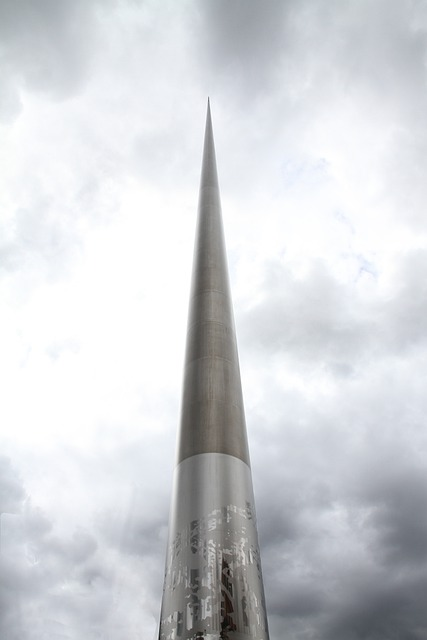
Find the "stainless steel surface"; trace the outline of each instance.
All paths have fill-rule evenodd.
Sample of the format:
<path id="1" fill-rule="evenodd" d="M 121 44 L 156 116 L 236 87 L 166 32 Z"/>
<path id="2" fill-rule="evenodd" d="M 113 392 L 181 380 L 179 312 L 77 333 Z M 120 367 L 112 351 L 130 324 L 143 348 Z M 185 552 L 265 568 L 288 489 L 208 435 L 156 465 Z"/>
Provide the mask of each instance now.
<path id="1" fill-rule="evenodd" d="M 211 640 L 269 640 L 263 590 L 239 366 L 227 265 L 210 110 L 208 104 L 199 204 L 187 338 L 178 458 L 175 474 L 159 640 L 194 640 L 203 638 Z"/>
<path id="2" fill-rule="evenodd" d="M 181 416 L 181 434 L 178 455 L 178 462 L 192 455 L 208 452 L 217 452 L 236 456 L 248 464 L 249 459 L 237 348 L 227 266 L 215 153 L 210 110 L 208 105 L 199 200 L 198 219 L 195 246 L 184 374 L 184 383 Z"/>
<path id="3" fill-rule="evenodd" d="M 250 468 L 237 457 L 216 453 L 210 453 L 189 457 L 176 467 L 175 472 L 164 591 L 159 640 L 192 640 L 196 638 L 256 640 L 268 640 L 268 635 Z"/>

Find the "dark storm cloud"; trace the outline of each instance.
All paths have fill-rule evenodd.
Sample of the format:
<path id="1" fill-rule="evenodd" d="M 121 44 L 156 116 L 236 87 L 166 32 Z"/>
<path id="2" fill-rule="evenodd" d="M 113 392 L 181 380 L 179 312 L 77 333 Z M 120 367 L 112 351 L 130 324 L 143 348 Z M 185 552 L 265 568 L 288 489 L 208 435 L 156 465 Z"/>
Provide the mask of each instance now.
<path id="1" fill-rule="evenodd" d="M 16 544 L 21 544 L 23 539 L 22 516 L 24 501 L 26 495 L 20 479 L 8 459 L 1 457 L 0 462 L 0 595 L 0 631 L 2 636 L 11 638 L 18 637 L 23 631 L 19 614 L 19 598 L 18 593 L 24 588 L 25 582 L 24 573 L 20 564 L 16 562 L 14 551 Z"/>
<path id="2" fill-rule="evenodd" d="M 199 141 L 188 134 L 188 110 L 196 89 L 169 100 L 174 53 L 188 49 L 193 57 L 178 67 L 184 76 L 213 87 L 233 124 L 232 153 L 218 145 L 219 169 L 241 206 L 257 189 L 279 197 L 295 183 L 313 209 L 325 180 L 343 174 L 348 198 L 366 191 L 356 169 L 372 166 L 371 148 L 384 145 L 384 156 L 368 176 L 378 183 L 385 216 L 425 227 L 426 90 L 425 75 L 427 13 L 423 2 L 386 0 L 273 2 L 215 0 L 186 4 L 186 31 L 161 29 L 170 9 L 137 10 L 145 3 L 133 3 L 129 15 L 118 2 L 108 17 L 106 34 L 101 14 L 107 3 L 58 0 L 0 2 L 1 72 L 0 118 L 12 118 L 18 112 L 21 90 L 60 100 L 81 92 L 104 45 L 109 47 L 108 68 L 98 67 L 109 91 L 93 77 L 90 85 L 100 100 L 84 102 L 85 119 L 73 112 L 46 147 L 48 125 L 34 143 L 42 151 L 30 158 L 15 199 L 16 217 L 2 237 L 2 264 L 12 275 L 24 264 L 28 273 L 54 277 L 63 257 L 76 245 L 81 212 L 94 217 L 97 209 L 120 208 L 109 187 L 100 201 L 97 188 L 118 179 L 123 155 L 130 155 L 125 170 L 175 195 L 172 176 L 180 175 L 180 186 L 199 180 L 195 169 L 186 169 Z M 359 256 L 354 282 L 345 282 L 328 262 L 314 258 L 304 274 L 296 276 L 287 261 L 269 254 L 250 308 L 239 314 L 239 343 L 248 369 L 257 368 L 254 398 L 248 393 L 247 411 L 267 599 L 274 637 L 292 640 L 419 640 L 426 636 L 426 475 L 424 466 L 426 318 L 426 251 L 401 251 L 386 296 L 377 285 L 381 270 Z M 103 456 L 101 451 L 108 437 L 103 429 L 92 460 L 76 455 L 73 474 L 97 509 L 93 524 L 70 487 L 78 512 L 70 524 L 67 500 L 57 499 L 57 511 L 66 510 L 66 526 L 62 532 L 52 516 L 26 501 L 23 485 L 8 463 L 0 464 L 0 495 L 6 515 L 2 520 L 4 537 L 0 605 L 4 621 L 0 631 L 20 640 L 39 638 L 96 638 L 105 628 L 105 615 L 117 607 L 110 597 L 117 580 L 127 600 L 121 631 L 107 626 L 112 638 L 132 637 L 132 615 L 141 610 L 141 594 L 149 591 L 157 606 L 160 600 L 172 458 L 165 463 L 166 438 L 145 442 L 146 453 L 134 446 Z M 141 389 L 141 401 L 158 422 L 176 422 L 175 409 L 165 408 L 165 394 L 147 399 Z M 79 147 L 74 158 L 61 156 L 74 183 L 55 172 L 57 141 L 65 143 L 68 134 Z M 116 497 L 115 486 L 140 482 L 127 511 Z M 263 224 L 269 225 L 271 200 L 262 198 Z M 54 359 L 68 342 L 54 341 L 49 352 Z M 362 128 L 366 123 L 385 136 L 378 141 Z M 120 136 L 127 126 L 133 127 L 132 145 Z M 357 281 L 366 276 L 370 281 L 369 296 Z M 98 130 L 92 118 L 106 117 L 106 126 Z M 87 523 L 89 529 L 75 528 L 75 520 Z M 22 296 L 22 281 L 11 283 Z M 65 454 L 61 452 L 56 465 L 65 465 Z M 135 433 L 145 429 L 136 417 Z M 233 103 L 245 104 L 245 109 L 233 110 Z M 357 212 L 349 223 L 357 230 Z M 119 420 L 113 427 L 124 438 Z M 37 631 L 37 619 L 44 616 L 43 626 Z M 170 103 L 166 115 L 158 105 Z M 367 141 L 357 147 L 359 134 Z"/>
<path id="3" fill-rule="evenodd" d="M 285 628 L 293 640 L 311 637 L 315 628 L 316 637 L 327 640 L 385 640 L 389 638 L 422 638 L 427 621 L 424 603 L 427 595 L 426 508 L 426 474 L 424 468 L 418 470 L 397 468 L 400 460 L 396 455 L 396 466 L 381 469 L 382 458 L 377 459 L 375 469 L 361 468 L 358 475 L 358 497 L 354 497 L 352 484 L 344 473 L 327 472 L 324 478 L 331 500 L 328 504 L 309 490 L 311 469 L 307 466 L 299 477 L 295 466 L 289 474 L 293 479 L 289 492 L 295 493 L 291 501 L 282 490 L 275 499 L 261 494 L 260 530 L 267 597 L 272 624 L 277 637 Z M 292 531 L 272 515 L 280 509 L 298 526 Z M 336 458 L 341 456 L 339 443 L 330 454 L 331 469 Z M 346 465 L 356 472 L 354 459 L 346 459 Z M 282 453 L 282 466 L 293 462 Z M 267 533 L 273 528 L 277 531 L 274 537 Z M 286 486 L 282 479 L 276 486 Z M 307 437 L 306 447 L 313 445 Z"/>
<path id="4" fill-rule="evenodd" d="M 253 304 L 239 319 L 241 350 L 247 353 L 249 366 L 267 367 L 258 388 L 258 400 L 249 399 L 248 424 L 263 424 L 263 435 L 252 437 L 252 460 L 257 497 L 259 527 L 266 587 L 273 632 L 278 638 L 285 628 L 293 640 L 316 637 L 322 640 L 387 640 L 391 637 L 421 639 L 427 626 L 425 609 L 427 558 L 427 474 L 423 460 L 426 400 L 418 363 L 425 360 L 427 348 L 425 322 L 426 299 L 424 281 L 426 254 L 424 250 L 404 252 L 395 261 L 392 281 L 386 294 L 381 290 L 379 274 L 371 270 L 368 297 L 356 280 L 345 285 L 323 260 L 314 261 L 304 274 L 297 277 L 283 261 L 268 262 Z M 276 367 L 288 374 L 281 384 L 274 374 Z M 326 376 L 327 386 L 324 392 L 321 381 Z M 301 381 L 294 387 L 294 376 Z"/>
<path id="5" fill-rule="evenodd" d="M 427 564 L 427 475 L 424 467 L 416 466 L 416 460 L 412 459 L 411 464 L 405 463 L 396 456 L 392 464 L 386 460 L 374 469 L 366 470 L 366 477 L 370 482 L 360 486 L 362 500 L 369 511 L 366 526 L 375 531 L 375 538 L 372 543 L 377 559 L 386 566 L 402 567 L 411 565 L 420 567 Z"/>
<path id="6" fill-rule="evenodd" d="M 331 616 L 330 622 L 324 625 L 320 637 L 326 640 L 387 640 L 391 638 L 413 640 L 420 640 L 425 637 L 426 623 L 425 603 L 427 596 L 427 581 L 424 575 L 405 576 L 399 579 L 395 579 L 386 573 L 378 576 L 367 575 L 364 579 L 349 585 L 340 598 L 334 603 L 337 607 L 336 614 Z"/>
<path id="7" fill-rule="evenodd" d="M 17 638 L 21 640 L 43 637 L 50 620 L 62 625 L 65 633 L 77 623 L 86 637 L 91 637 L 91 625 L 103 625 L 111 598 L 113 580 L 112 565 L 108 568 L 101 558 L 97 540 L 89 531 L 79 528 L 69 535 L 58 535 L 53 522 L 27 499 L 22 484 L 8 461 L 2 458 L 0 466 L 0 494 L 2 502 L 0 573 L 0 633 L 2 638 Z M 76 622 L 67 625 L 73 617 Z M 52 600 L 47 599 L 47 593 Z"/>

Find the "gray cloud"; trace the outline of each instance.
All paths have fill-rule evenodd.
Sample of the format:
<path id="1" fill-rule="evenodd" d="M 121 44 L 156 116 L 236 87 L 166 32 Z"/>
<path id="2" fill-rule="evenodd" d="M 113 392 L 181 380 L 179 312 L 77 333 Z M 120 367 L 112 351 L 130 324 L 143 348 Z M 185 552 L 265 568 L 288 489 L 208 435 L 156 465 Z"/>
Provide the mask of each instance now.
<path id="1" fill-rule="evenodd" d="M 367 526 L 372 528 L 376 531 L 375 550 L 378 559 L 388 565 L 400 566 L 415 565 L 419 567 L 427 563 L 427 475 L 424 468 L 417 468 L 415 460 L 411 460 L 411 464 L 406 467 L 398 463 L 391 466 L 384 464 L 369 474 L 369 486 L 365 486 L 365 504 L 370 512 L 367 521 Z"/>
<path id="2" fill-rule="evenodd" d="M 427 289 L 420 275 L 427 272 L 427 251 L 418 249 L 403 256 L 400 264 L 396 265 L 394 294 L 384 306 L 382 321 L 382 327 L 390 326 L 390 333 L 389 338 L 391 347 L 414 348 L 424 346 L 427 336 L 427 328 L 424 320 L 427 309 Z"/>
<path id="3" fill-rule="evenodd" d="M 65 0 L 40 0 L 33 2 L 19 0 L 15 2 L 1 2 L 0 7 L 0 34 L 2 53 L 2 69 L 3 87 L 0 113 L 7 118 L 15 114 L 20 107 L 19 87 L 24 86 L 30 90 L 46 91 L 56 98 L 65 98 L 79 90 L 89 71 L 91 59 L 98 43 L 96 8 L 100 6 L 98 2 L 85 2 L 79 1 L 70 3 Z"/>
<path id="4" fill-rule="evenodd" d="M 315 630 L 318 638 L 357 640 L 369 638 L 388 638 L 393 629 L 397 630 L 398 637 L 421 638 L 427 621 L 424 606 L 427 583 L 425 579 L 427 556 L 425 545 L 425 517 L 426 473 L 410 473 L 407 479 L 390 469 L 386 486 L 373 474 L 364 469 L 365 477 L 358 482 L 369 487 L 370 495 L 354 503 L 345 476 L 335 475 L 327 481 L 332 501 L 328 506 L 316 501 L 313 493 L 310 507 L 304 497 L 311 482 L 302 474 L 291 488 L 295 496 L 291 508 L 282 491 L 275 504 L 266 494 L 261 496 L 260 529 L 267 596 L 273 627 L 278 638 L 281 630 L 287 629 L 292 639 L 310 637 Z M 301 523 L 290 537 L 288 529 L 272 516 L 277 508 L 288 514 L 290 521 Z M 274 528 L 275 537 L 262 534 Z M 353 470 L 355 462 L 347 460 Z M 331 459 L 340 454 L 331 452 Z M 295 478 L 297 474 L 294 468 L 291 475 Z"/>
<path id="5" fill-rule="evenodd" d="M 291 354 L 296 352 L 301 359 L 341 360 L 345 363 L 351 353 L 359 350 L 362 343 L 370 340 L 367 324 L 360 317 L 360 303 L 357 297 L 357 292 L 339 283 L 323 262 L 319 261 L 312 265 L 309 274 L 304 278 L 296 279 L 284 264 L 272 263 L 266 269 L 260 289 L 264 300 L 248 311 L 245 319 L 242 323 L 243 331 L 242 339 L 252 345 L 263 344 L 275 353 L 279 350 Z M 252 332 L 247 336 L 246 331 Z"/>
<path id="6" fill-rule="evenodd" d="M 407 252 L 395 264 L 393 286 L 386 296 L 379 294 L 363 301 L 356 286 L 341 283 L 324 264 L 314 263 L 306 275 L 297 279 L 279 262 L 267 265 L 260 286 L 261 296 L 240 322 L 242 345 L 252 353 L 247 364 L 258 368 L 263 360 L 270 370 L 259 377 L 258 399 L 249 404 L 249 423 L 263 424 L 263 431 L 251 439 L 254 477 L 270 476 L 258 491 L 258 510 L 266 586 L 273 632 L 278 638 L 285 628 L 293 640 L 311 638 L 315 628 L 318 638 L 354 640 L 387 638 L 397 630 L 397 637 L 421 638 L 427 621 L 422 605 L 426 587 L 424 576 L 427 560 L 426 500 L 427 474 L 417 451 L 423 451 L 423 385 L 418 378 L 418 361 L 425 359 L 425 332 L 421 320 L 424 307 L 424 288 L 417 275 L 424 271 L 424 251 Z M 328 386 L 325 394 L 320 386 L 311 387 L 313 380 L 325 379 Z M 274 373 L 276 367 L 290 378 L 280 384 Z M 302 388 L 292 386 L 296 375 Z"/>
<path id="7" fill-rule="evenodd" d="M 9 459 L 1 455 L 0 460 L 0 513 L 18 513 L 21 511 L 22 503 L 25 497 L 25 492 L 22 485 L 22 482 L 13 468 Z"/>
<path id="8" fill-rule="evenodd" d="M 427 582 L 424 577 L 417 576 L 396 580 L 390 580 L 390 576 L 384 574 L 375 580 L 372 575 L 366 576 L 364 580 L 352 585 L 338 604 L 339 608 L 335 619 L 325 626 L 322 638 L 341 638 L 345 640 L 373 640 L 377 638 L 389 638 L 393 636 L 410 640 L 418 640 L 424 636 L 426 622 L 424 605 L 427 594 Z"/>
<path id="9" fill-rule="evenodd" d="M 272 0 L 262 3 L 256 0 L 227 2 L 223 0 L 217 1 L 209 0 L 198 8 L 200 23 L 200 37 L 198 48 L 210 71 L 210 81 L 217 75 L 237 94 L 244 90 L 247 97 L 251 91 L 254 96 L 265 91 L 277 77 L 279 69 L 287 48 L 289 33 L 286 29 L 289 3 Z M 202 72 L 206 73 L 206 66 Z"/>
<path id="10" fill-rule="evenodd" d="M 0 492 L 3 497 L 3 509 L 14 509 L 14 513 L 2 513 L 1 542 L 0 615 L 0 629 L 2 638 L 28 640 L 43 637 L 50 620 L 63 629 L 66 636 L 54 635 L 48 637 L 67 637 L 68 622 L 78 614 L 79 624 L 87 637 L 91 637 L 90 626 L 103 624 L 112 592 L 111 560 L 109 572 L 98 553 L 98 544 L 93 535 L 84 529 L 78 529 L 69 536 L 59 536 L 52 521 L 39 509 L 33 506 L 28 499 L 24 502 L 25 492 L 8 461 L 2 459 L 0 482 Z M 51 600 L 46 600 L 48 593 Z"/>
<path id="11" fill-rule="evenodd" d="M 20 172 L 10 191 L 11 215 L 2 230 L 1 263 L 10 289 L 18 297 L 40 285 L 68 280 L 67 264 L 83 249 L 96 252 L 107 214 L 114 217 L 119 235 L 126 213 L 120 205 L 140 207 L 140 226 L 134 225 L 136 253 L 150 252 L 152 210 L 162 191 L 171 193 L 161 235 L 182 244 L 183 209 L 196 206 L 201 125 L 193 126 L 194 107 L 212 90 L 225 219 L 235 229 L 236 265 L 252 229 L 259 269 L 238 320 L 260 535 L 272 637 L 294 640 L 418 640 L 426 636 L 426 497 L 425 449 L 426 253 L 415 229 L 425 230 L 426 94 L 425 90 L 426 14 L 423 2 L 224 2 L 187 3 L 184 9 L 158 8 L 156 3 L 51 2 L 1 3 L 2 80 L 0 111 L 5 122 L 17 116 L 21 99 L 37 96 L 37 110 L 11 127 L 10 162 Z M 115 298 L 114 281 L 128 293 L 130 269 L 140 269 L 136 259 L 126 273 L 119 264 L 128 258 L 125 235 L 106 247 L 115 268 L 104 275 L 102 257 L 90 286 L 112 287 L 101 323 L 106 330 L 105 360 L 93 367 L 93 379 L 83 393 L 72 384 L 67 406 L 82 405 L 74 428 L 90 432 L 91 444 L 56 449 L 46 457 L 38 448 L 27 453 L 28 491 L 40 465 L 47 474 L 51 509 L 38 509 L 8 461 L 0 461 L 3 546 L 0 602 L 2 638 L 23 640 L 97 638 L 108 628 L 112 640 L 140 638 L 158 616 L 162 577 L 179 380 L 173 400 L 156 381 L 170 365 L 164 336 L 149 336 L 160 345 L 153 356 L 142 341 L 147 319 L 158 307 L 148 295 L 138 310 Z M 67 373 L 67 353 L 74 356 L 64 384 L 76 381 L 88 362 L 83 357 L 94 337 L 82 335 L 72 324 L 38 345 L 43 366 Z M 136 410 L 131 410 L 123 393 L 122 409 L 106 421 L 92 406 L 105 403 L 103 365 L 109 369 L 114 396 L 146 370 L 116 355 L 126 350 L 147 367 L 150 384 L 135 384 Z M 287 250 L 298 237 L 312 239 L 321 230 L 328 251 L 306 255 L 304 272 L 298 272 Z M 171 244 L 159 247 L 148 268 L 150 281 L 162 263 L 179 263 Z M 19 359 L 17 390 L 22 380 L 37 390 L 38 370 L 28 370 Z M 75 318 L 77 325 L 97 308 L 90 290 Z M 152 190 L 148 201 L 138 199 L 132 180 Z M 80 244 L 89 225 L 94 234 L 90 248 Z M 36 429 L 47 412 L 39 411 L 30 427 Z M 345 234 L 334 227 L 338 214 L 346 226 Z M 129 330 L 129 343 L 112 348 Z M 271 225 L 275 242 L 262 240 Z M 137 316 L 135 334 L 128 318 Z M 369 242 L 371 227 L 378 240 Z M 26 151 L 15 159 L 14 148 Z M 152 438 L 145 430 L 159 430 Z"/>
<path id="12" fill-rule="evenodd" d="M 356 280 L 352 283 L 342 283 L 323 261 L 314 262 L 305 276 L 296 278 L 284 262 L 272 262 L 264 267 L 263 279 L 260 285 L 261 299 L 244 313 L 239 320 L 242 340 L 249 349 L 264 349 L 272 355 L 282 353 L 303 363 L 309 361 L 311 366 L 327 366 L 333 375 L 349 375 L 365 364 L 367 358 L 372 356 L 389 358 L 391 354 L 399 355 L 400 351 L 424 347 L 427 335 L 424 319 L 427 309 L 426 289 L 419 279 L 419 274 L 425 272 L 427 255 L 424 250 L 417 250 L 404 255 L 395 266 L 393 291 L 385 297 L 377 284 L 377 294 L 365 300 Z"/>

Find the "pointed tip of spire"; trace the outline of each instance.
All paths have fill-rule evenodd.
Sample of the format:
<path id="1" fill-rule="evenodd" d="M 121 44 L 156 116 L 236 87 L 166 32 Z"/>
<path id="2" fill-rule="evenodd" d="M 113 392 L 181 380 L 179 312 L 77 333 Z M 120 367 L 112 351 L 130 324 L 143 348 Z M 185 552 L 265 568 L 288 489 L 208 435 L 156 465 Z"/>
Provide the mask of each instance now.
<path id="1" fill-rule="evenodd" d="M 208 97 L 206 117 L 205 132 L 203 154 L 202 168 L 201 185 L 211 184 L 214 185 L 218 188 L 218 179 L 216 167 L 215 152 L 213 133 L 212 119 L 210 105 L 210 98 Z"/>
<path id="2" fill-rule="evenodd" d="M 212 118 L 210 104 L 210 99 L 208 96 L 207 107 L 206 120 L 205 139 L 205 143 L 209 137 L 210 138 L 212 139 L 212 145 L 213 143 L 213 135 L 212 122 Z"/>

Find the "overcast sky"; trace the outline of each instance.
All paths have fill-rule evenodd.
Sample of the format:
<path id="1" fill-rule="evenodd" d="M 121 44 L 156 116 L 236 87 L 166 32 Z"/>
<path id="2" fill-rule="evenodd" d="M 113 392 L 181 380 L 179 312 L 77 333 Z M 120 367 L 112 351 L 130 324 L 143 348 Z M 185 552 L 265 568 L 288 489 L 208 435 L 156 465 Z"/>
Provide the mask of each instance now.
<path id="1" fill-rule="evenodd" d="M 0 637 L 5 640 L 153 640 L 159 617 L 176 434 L 178 423 L 187 310 L 207 96 L 211 102 L 255 489 L 271 640 L 424 640 L 427 636 L 427 432 L 426 428 L 427 304 L 427 1 L 421 0 L 0 0 L 0 505 L 1 515 Z"/>

